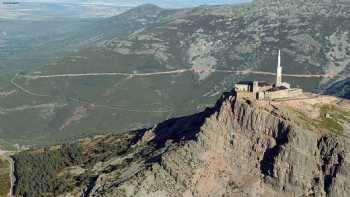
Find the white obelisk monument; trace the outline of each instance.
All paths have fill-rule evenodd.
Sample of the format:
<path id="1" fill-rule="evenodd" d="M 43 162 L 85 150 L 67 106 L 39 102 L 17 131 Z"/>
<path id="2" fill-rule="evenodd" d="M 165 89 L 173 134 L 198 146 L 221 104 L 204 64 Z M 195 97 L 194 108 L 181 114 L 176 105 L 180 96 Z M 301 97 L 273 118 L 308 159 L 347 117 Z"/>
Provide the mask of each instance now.
<path id="1" fill-rule="evenodd" d="M 278 87 L 282 86 L 282 74 L 281 59 L 281 53 L 279 49 L 278 58 L 278 63 L 277 67 L 276 80 L 275 86 Z"/>

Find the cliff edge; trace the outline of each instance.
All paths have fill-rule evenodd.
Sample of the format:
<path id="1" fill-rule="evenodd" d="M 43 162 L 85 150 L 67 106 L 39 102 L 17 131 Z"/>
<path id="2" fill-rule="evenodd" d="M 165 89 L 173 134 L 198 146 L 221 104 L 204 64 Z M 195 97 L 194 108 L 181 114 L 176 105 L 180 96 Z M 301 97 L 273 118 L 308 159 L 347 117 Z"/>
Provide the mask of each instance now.
<path id="1" fill-rule="evenodd" d="M 225 93 L 213 108 L 208 109 L 203 112 L 190 116 L 168 120 L 152 128 L 117 136 L 111 135 L 82 140 L 79 144 L 82 151 L 79 161 L 67 166 L 59 168 L 57 177 L 65 177 L 65 181 L 75 185 L 68 191 L 61 192 L 61 196 L 182 196 L 186 197 L 209 196 L 350 196 L 350 168 L 349 157 L 350 145 L 348 136 L 350 108 L 349 102 L 333 97 L 313 95 L 296 100 L 270 101 L 257 101 L 248 97 L 233 93 Z M 56 147 L 43 151 L 29 151 L 24 154 L 39 154 L 57 151 L 60 147 Z M 17 156 L 17 163 L 21 161 L 21 156 Z M 18 184 L 22 184 L 20 177 Z"/>

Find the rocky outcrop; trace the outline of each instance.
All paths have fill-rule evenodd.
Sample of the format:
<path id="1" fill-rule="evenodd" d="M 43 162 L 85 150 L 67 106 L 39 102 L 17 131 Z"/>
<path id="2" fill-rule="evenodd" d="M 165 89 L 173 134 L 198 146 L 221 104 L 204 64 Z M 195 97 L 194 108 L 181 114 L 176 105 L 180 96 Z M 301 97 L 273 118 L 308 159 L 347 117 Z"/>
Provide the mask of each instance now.
<path id="1" fill-rule="evenodd" d="M 257 101 L 248 95 L 232 93 L 224 93 L 215 106 L 193 115 L 171 119 L 156 125 L 152 128 L 118 134 L 88 138 L 69 145 L 60 145 L 41 149 L 24 151 L 13 156 L 16 161 L 16 180 L 15 194 L 19 196 L 38 196 L 42 193 L 54 196 L 81 196 L 85 197 L 112 196 L 124 197 L 139 196 L 172 196 L 197 197 L 216 196 L 350 196 L 349 176 L 350 172 L 349 157 L 350 149 L 348 135 L 349 125 L 344 123 L 350 118 L 350 110 L 338 111 L 336 107 L 350 109 L 350 102 L 332 97 L 321 96 L 309 99 L 286 101 Z M 329 125 L 337 126 L 343 121 L 344 130 L 332 134 L 326 130 L 333 129 Z M 31 179 L 49 181 L 44 184 Z M 312 118 L 306 117 L 303 113 L 312 114 Z M 315 124 L 326 124 L 326 127 L 320 127 Z M 330 103 L 338 103 L 331 107 Z M 330 117 L 325 120 L 323 116 Z M 50 168 L 55 164 L 55 169 Z"/>
<path id="2" fill-rule="evenodd" d="M 113 177 L 113 173 L 99 180 L 90 196 L 222 196 L 350 196 L 349 179 L 349 164 L 348 160 L 349 144 L 348 140 L 341 137 L 313 132 L 300 126 L 290 118 L 286 117 L 277 110 L 271 112 L 252 103 L 239 99 L 234 95 L 225 95 L 214 108 L 194 116 L 172 120 L 144 133 L 139 144 L 146 144 L 153 147 L 142 161 L 135 162 L 123 171 L 118 182 Z"/>
<path id="3" fill-rule="evenodd" d="M 340 140 L 332 136 L 326 136 L 319 139 L 318 147 L 320 151 L 322 172 L 323 178 L 323 187 L 326 193 L 330 196 L 348 196 L 350 188 L 349 185 L 349 179 L 348 177 L 350 173 L 349 170 L 349 146 L 346 140 Z"/>

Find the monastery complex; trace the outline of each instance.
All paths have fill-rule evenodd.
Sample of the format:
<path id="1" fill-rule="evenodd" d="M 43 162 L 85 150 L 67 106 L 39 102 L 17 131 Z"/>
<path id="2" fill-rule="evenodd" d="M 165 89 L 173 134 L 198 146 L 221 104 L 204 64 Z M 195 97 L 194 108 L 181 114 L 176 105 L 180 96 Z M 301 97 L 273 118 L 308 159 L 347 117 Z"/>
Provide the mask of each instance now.
<path id="1" fill-rule="evenodd" d="M 303 90 L 298 88 L 291 88 L 290 84 L 282 81 L 282 74 L 281 57 L 281 53 L 279 50 L 278 57 L 278 62 L 276 72 L 276 80 L 274 84 L 266 83 L 268 82 L 254 81 L 243 81 L 236 84 L 235 85 L 234 90 L 237 92 L 244 93 L 242 92 L 248 93 L 255 97 L 258 100 L 273 100 L 278 99 L 295 98 L 302 95 L 303 94 Z"/>

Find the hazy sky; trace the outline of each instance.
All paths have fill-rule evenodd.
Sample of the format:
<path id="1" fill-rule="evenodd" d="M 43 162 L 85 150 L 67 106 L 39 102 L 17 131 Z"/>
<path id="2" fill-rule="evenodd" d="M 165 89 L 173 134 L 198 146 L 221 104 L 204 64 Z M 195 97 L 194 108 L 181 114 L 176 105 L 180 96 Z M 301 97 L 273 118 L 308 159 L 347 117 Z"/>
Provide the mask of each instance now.
<path id="1" fill-rule="evenodd" d="M 108 17 L 120 14 L 123 10 L 118 6 L 133 7 L 145 4 L 155 4 L 164 8 L 177 8 L 192 7 L 200 5 L 232 4 L 249 2 L 251 0 L 0 0 L 0 19 L 11 19 L 34 20 L 40 20 L 50 18 L 68 17 L 77 18 L 100 17 Z M 17 1 L 21 3 L 17 5 L 3 5 L 1 1 Z M 26 2 L 32 2 L 30 3 L 24 3 Z"/>
<path id="2" fill-rule="evenodd" d="M 87 4 L 102 4 L 107 5 L 105 4 L 124 6 L 136 6 L 138 5 L 151 3 L 152 4 L 156 4 L 162 7 L 188 7 L 206 4 L 208 5 L 219 4 L 232 4 L 248 2 L 251 0 L 18 0 L 21 2 L 45 2 L 66 3 Z M 0 0 L 1 3 L 2 0 Z"/>

